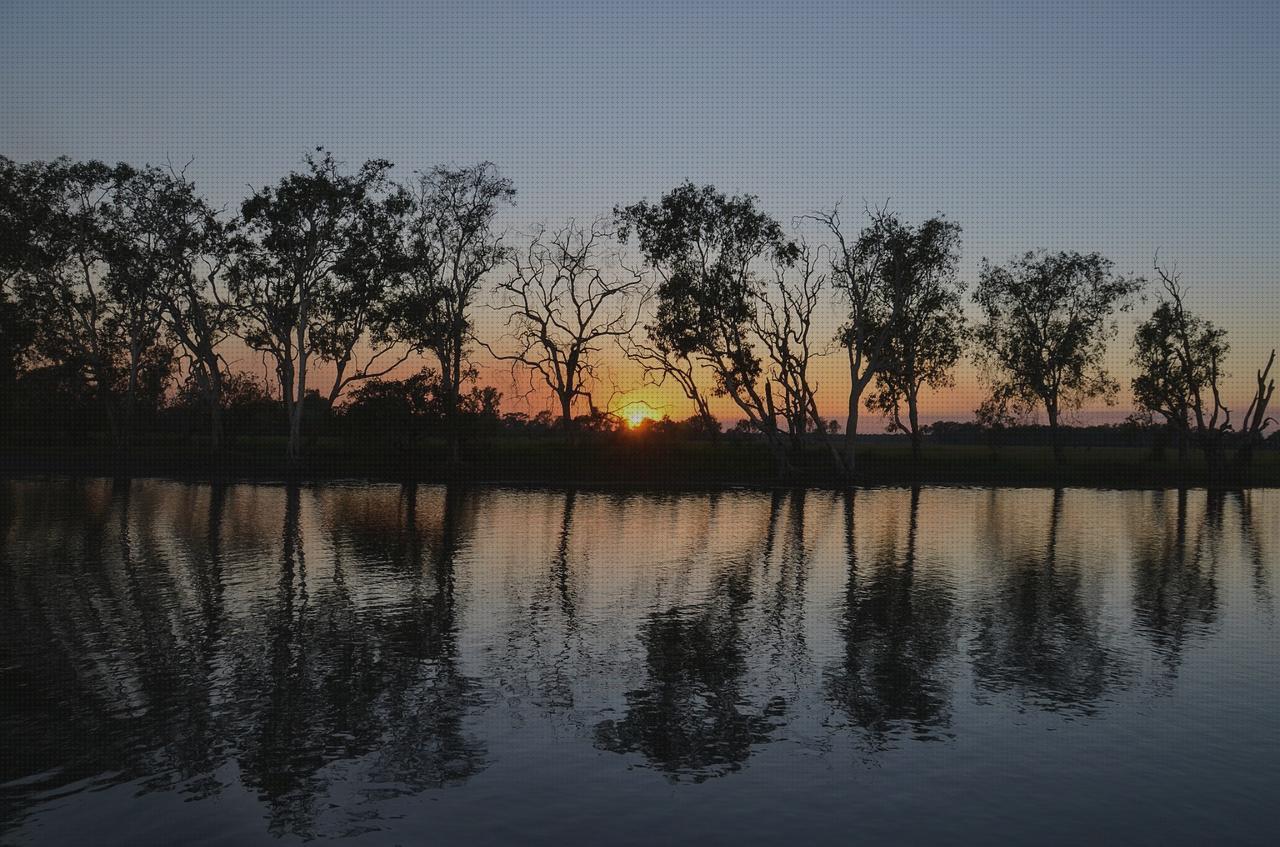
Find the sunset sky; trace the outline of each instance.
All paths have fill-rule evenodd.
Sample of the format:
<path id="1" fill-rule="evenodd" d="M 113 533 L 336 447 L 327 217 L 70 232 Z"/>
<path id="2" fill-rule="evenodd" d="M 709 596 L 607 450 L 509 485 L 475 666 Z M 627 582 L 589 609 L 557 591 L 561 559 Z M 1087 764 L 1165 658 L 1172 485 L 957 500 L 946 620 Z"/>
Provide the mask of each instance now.
<path id="1" fill-rule="evenodd" d="M 941 211 L 964 228 L 961 277 L 972 285 L 982 256 L 1000 260 L 1030 248 L 1101 251 L 1123 272 L 1149 274 L 1154 251 L 1183 271 L 1192 306 L 1230 332 L 1228 400 L 1243 409 L 1254 370 L 1280 335 L 1280 3 L 829 3 L 806 4 L 570 3 L 281 3 L 51 2 L 5 5 L 0 35 L 0 153 L 21 160 L 66 156 L 148 163 L 194 160 L 189 172 L 206 195 L 231 211 L 252 187 L 276 181 L 318 144 L 351 164 L 376 156 L 393 160 L 401 177 L 434 164 L 491 160 L 516 183 L 518 204 L 501 219 L 515 240 L 535 222 L 606 216 L 615 204 L 656 197 L 684 179 L 758 197 L 782 221 L 843 200 L 851 224 L 864 203 L 888 203 L 912 222 Z M 973 370 L 966 365 L 954 390 L 930 399 L 927 418 L 968 418 L 981 398 Z M 817 366 L 824 412 L 843 418 L 848 369 L 839 353 Z M 1111 353 L 1112 370 L 1124 386 L 1117 411 L 1083 418 L 1115 420 L 1127 411 L 1132 318 L 1125 319 Z M 678 418 L 691 410 L 676 394 L 649 390 L 615 398 L 615 409 L 639 398 Z M 518 409 L 505 367 L 487 366 L 486 380 L 502 387 Z M 480 310 L 476 321 L 486 338 L 499 333 L 493 313 Z M 613 379 L 626 390 L 637 377 L 617 362 Z M 738 416 L 723 403 L 718 410 L 729 423 Z"/>

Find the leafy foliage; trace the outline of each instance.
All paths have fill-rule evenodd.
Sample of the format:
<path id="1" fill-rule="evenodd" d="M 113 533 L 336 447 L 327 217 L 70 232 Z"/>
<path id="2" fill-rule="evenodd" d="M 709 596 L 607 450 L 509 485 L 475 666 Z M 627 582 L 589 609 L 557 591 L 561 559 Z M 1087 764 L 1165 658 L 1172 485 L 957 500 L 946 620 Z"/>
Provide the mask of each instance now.
<path id="1" fill-rule="evenodd" d="M 515 191 L 512 181 L 500 175 L 493 163 L 485 162 L 473 167 L 457 169 L 439 167 L 421 175 L 410 200 L 410 219 L 405 237 L 407 262 L 405 279 L 393 305 L 392 320 L 396 336 L 416 352 L 432 352 L 437 360 L 451 420 L 462 401 L 461 390 L 471 365 L 469 357 L 473 326 L 471 313 L 483 279 L 509 255 L 494 224 L 500 208 L 514 203 Z"/>
<path id="2" fill-rule="evenodd" d="M 1113 316 L 1117 310 L 1126 310 L 1145 281 L 1113 274 L 1111 261 L 1097 254 L 1029 252 L 1000 267 L 984 259 L 975 298 L 984 318 L 974 333 L 979 344 L 975 355 L 991 386 L 990 407 L 1020 413 L 1041 404 L 1046 410 L 1051 428 L 1057 428 L 1061 411 L 1080 407 L 1085 401 L 1099 397 L 1111 403 L 1119 386 L 1102 365 L 1106 344 L 1118 330 Z"/>
<path id="3" fill-rule="evenodd" d="M 1134 363 L 1140 371 L 1132 380 L 1134 399 L 1140 409 L 1163 416 L 1168 424 L 1183 431 L 1189 427 L 1199 397 L 1215 389 L 1219 379 L 1223 377 L 1222 364 L 1229 347 L 1225 339 L 1226 333 L 1211 322 L 1186 312 L 1172 302 L 1165 301 L 1158 304 L 1151 317 L 1137 328 L 1134 340 Z"/>
<path id="4" fill-rule="evenodd" d="M 273 359 L 290 423 L 290 457 L 296 459 L 311 358 L 332 363 L 336 374 L 327 398 L 332 405 L 348 383 L 377 376 L 372 365 L 393 349 L 386 298 L 404 268 L 397 237 L 397 219 L 408 211 L 408 199 L 388 183 L 389 162 L 379 159 L 367 161 L 353 174 L 346 174 L 330 154 L 321 149 L 305 158 L 305 169 L 288 174 L 275 186 L 256 190 L 242 206 L 243 225 L 229 273 L 230 291 L 238 302 L 243 321 L 243 338 L 250 347 L 265 353 Z M 368 339 L 375 350 L 362 366 L 349 373 L 360 340 Z"/>
<path id="5" fill-rule="evenodd" d="M 714 394 L 729 397 L 765 434 L 780 456 L 781 446 L 770 379 L 759 385 L 765 366 L 757 347 L 759 310 L 765 290 L 757 263 L 768 261 L 775 269 L 791 267 L 801 255 L 801 246 L 786 236 L 779 222 L 760 209 L 752 195 L 727 196 L 710 186 L 697 187 L 687 182 L 669 192 L 655 205 L 645 201 L 614 210 L 621 239 L 635 233 L 646 263 L 659 273 L 656 316 L 646 329 L 658 358 L 670 365 L 673 359 L 701 360 L 714 374 Z"/>
<path id="6" fill-rule="evenodd" d="M 961 302 L 964 286 L 957 278 L 960 227 L 939 217 L 931 219 L 914 228 L 895 221 L 881 225 L 888 247 L 886 277 L 902 288 L 895 309 L 881 310 L 881 319 L 886 322 L 888 334 L 875 372 L 875 391 L 866 398 L 866 407 L 884 412 L 889 418 L 889 430 L 910 433 L 917 448 L 922 431 L 918 413 L 919 394 L 923 387 L 942 388 L 953 384 L 951 371 L 960 358 L 967 333 Z"/>

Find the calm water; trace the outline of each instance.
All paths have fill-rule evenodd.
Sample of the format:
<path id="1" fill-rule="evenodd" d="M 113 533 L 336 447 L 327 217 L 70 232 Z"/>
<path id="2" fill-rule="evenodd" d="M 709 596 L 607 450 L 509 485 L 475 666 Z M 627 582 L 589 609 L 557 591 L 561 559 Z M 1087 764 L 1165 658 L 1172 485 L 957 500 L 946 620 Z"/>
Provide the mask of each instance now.
<path id="1" fill-rule="evenodd" d="M 346 837 L 360 843 L 776 842 L 975 842 L 1276 843 L 1280 794 L 1280 493 L 1131 492 L 951 489 L 649 495 L 381 486 L 213 487 L 159 482 L 0 482 L 0 843 L 273 843 Z"/>

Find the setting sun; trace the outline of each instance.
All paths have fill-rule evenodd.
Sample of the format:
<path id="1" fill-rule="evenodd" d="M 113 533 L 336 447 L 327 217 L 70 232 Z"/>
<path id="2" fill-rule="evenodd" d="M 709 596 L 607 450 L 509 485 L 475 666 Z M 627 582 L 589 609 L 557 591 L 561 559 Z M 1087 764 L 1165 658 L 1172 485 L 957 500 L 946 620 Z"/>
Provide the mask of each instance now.
<path id="1" fill-rule="evenodd" d="M 626 420 L 629 427 L 634 428 L 639 427 L 645 420 L 657 420 L 657 411 L 643 401 L 639 401 L 624 407 L 622 417 Z"/>

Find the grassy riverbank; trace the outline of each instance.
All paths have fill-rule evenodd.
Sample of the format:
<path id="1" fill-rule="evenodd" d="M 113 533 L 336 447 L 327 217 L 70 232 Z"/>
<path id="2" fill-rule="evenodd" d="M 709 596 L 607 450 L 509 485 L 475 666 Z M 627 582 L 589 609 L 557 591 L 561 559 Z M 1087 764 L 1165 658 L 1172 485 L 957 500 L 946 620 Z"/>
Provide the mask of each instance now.
<path id="1" fill-rule="evenodd" d="M 309 444 L 302 464 L 292 470 L 284 460 L 284 441 L 270 438 L 246 441 L 219 453 L 185 441 L 160 439 L 144 442 L 127 455 L 89 440 L 73 445 L 9 441 L 0 452 L 0 472 L 10 475 L 166 476 L 185 479 L 270 480 L 293 478 L 309 481 L 350 478 L 392 481 L 444 482 L 453 479 L 477 483 L 652 488 L 774 487 L 778 484 L 823 487 L 844 485 L 824 448 L 814 445 L 793 458 L 794 473 L 780 481 L 765 446 L 751 441 L 679 442 L 625 438 L 593 438 L 574 444 L 561 439 L 506 437 L 465 445 L 461 465 L 451 470 L 443 443 L 426 443 L 409 449 L 320 439 Z M 1120 447 L 1067 448 L 1063 464 L 1056 463 L 1049 448 L 926 445 L 919 460 L 914 462 L 907 446 L 874 444 L 859 449 L 857 485 L 946 484 L 992 486 L 1082 486 L 1124 488 L 1200 486 L 1280 486 L 1280 451 L 1259 451 L 1248 471 L 1230 470 L 1214 481 L 1200 456 L 1192 454 L 1183 463 L 1173 451 L 1157 460 L 1149 449 Z"/>

